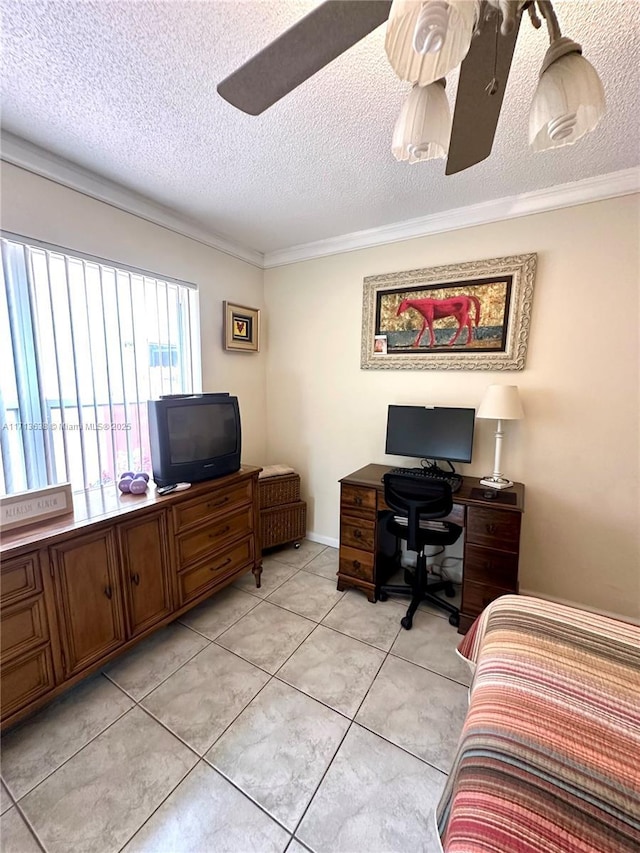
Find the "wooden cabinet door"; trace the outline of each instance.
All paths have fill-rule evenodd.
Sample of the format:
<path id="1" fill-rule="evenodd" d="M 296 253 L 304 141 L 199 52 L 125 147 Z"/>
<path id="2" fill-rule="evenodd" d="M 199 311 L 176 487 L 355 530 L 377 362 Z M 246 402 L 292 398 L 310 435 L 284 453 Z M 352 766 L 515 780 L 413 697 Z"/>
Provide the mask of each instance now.
<path id="1" fill-rule="evenodd" d="M 65 674 L 70 677 L 116 649 L 124 642 L 125 636 L 114 532 L 112 528 L 98 532 L 75 537 L 71 540 L 50 548 L 50 557 L 55 576 L 56 593 L 58 604 Z"/>
<path id="2" fill-rule="evenodd" d="M 130 637 L 137 635 L 171 613 L 173 609 L 172 581 L 169 568 L 166 515 L 163 511 L 146 516 L 142 519 L 118 525 L 118 534 L 122 559 L 123 584 L 128 633 Z"/>

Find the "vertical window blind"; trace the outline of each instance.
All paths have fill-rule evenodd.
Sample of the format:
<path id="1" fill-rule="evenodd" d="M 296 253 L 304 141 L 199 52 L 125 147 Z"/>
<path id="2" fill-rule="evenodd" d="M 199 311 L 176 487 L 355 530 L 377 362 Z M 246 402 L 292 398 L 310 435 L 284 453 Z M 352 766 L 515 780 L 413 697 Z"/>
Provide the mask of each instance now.
<path id="1" fill-rule="evenodd" d="M 12 493 L 68 481 L 76 491 L 113 482 L 126 470 L 151 471 L 146 401 L 164 394 L 199 392 L 200 373 L 197 292 L 195 286 L 56 247 L 4 233 L 1 240 L 3 285 L 0 292 L 0 493 Z"/>

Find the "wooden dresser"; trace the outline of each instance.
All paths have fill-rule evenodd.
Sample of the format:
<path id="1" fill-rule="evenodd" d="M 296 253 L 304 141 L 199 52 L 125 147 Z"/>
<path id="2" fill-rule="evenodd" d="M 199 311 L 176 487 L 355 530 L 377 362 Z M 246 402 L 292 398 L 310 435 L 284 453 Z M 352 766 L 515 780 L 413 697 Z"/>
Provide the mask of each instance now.
<path id="1" fill-rule="evenodd" d="M 524 508 L 524 485 L 517 483 L 507 492 L 499 493 L 496 499 L 490 501 L 482 498 L 484 489 L 477 478 L 464 477 L 460 490 L 454 494 L 454 508 L 446 519 L 464 527 L 464 545 L 462 599 L 459 632 L 464 634 L 489 602 L 503 594 L 518 592 L 518 568 L 521 521 Z M 379 513 L 388 509 L 383 496 L 382 476 L 391 469 L 385 465 L 371 464 L 341 479 L 340 526 L 340 541 L 338 590 L 351 587 L 363 590 L 371 602 L 376 602 L 378 586 L 382 583 L 390 561 L 381 547 L 381 531 L 378 522 Z"/>
<path id="2" fill-rule="evenodd" d="M 8 727 L 139 641 L 245 573 L 253 570 L 259 587 L 261 559 L 257 481 L 260 469 L 245 466 L 237 473 L 159 498 L 152 486 L 146 496 L 121 495 L 114 486 L 74 495 L 74 513 L 44 524 L 16 530 L 3 535 L 0 550 L 0 676 L 2 728 Z"/>

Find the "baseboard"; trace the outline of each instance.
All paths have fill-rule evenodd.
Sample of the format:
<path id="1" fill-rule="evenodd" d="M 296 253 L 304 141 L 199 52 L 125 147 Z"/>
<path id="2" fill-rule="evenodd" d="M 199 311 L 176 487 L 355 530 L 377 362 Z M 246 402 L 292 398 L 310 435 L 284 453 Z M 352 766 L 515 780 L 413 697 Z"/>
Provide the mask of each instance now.
<path id="1" fill-rule="evenodd" d="M 564 599 L 537 591 L 520 588 L 519 593 L 523 595 L 542 599 L 566 606 L 577 608 L 600 615 L 621 621 L 637 625 L 640 625 L 640 618 L 605 610 L 584 604 L 584 603 Z"/>
<path id="2" fill-rule="evenodd" d="M 314 542 L 335 548 L 339 548 L 339 539 L 338 539 L 313 532 L 307 532 L 306 538 Z"/>

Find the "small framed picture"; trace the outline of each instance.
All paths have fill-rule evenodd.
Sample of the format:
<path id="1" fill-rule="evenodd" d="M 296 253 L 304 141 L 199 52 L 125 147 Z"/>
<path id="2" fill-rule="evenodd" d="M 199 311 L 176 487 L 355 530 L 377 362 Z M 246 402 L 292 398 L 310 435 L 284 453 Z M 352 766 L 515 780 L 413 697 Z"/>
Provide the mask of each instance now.
<path id="1" fill-rule="evenodd" d="M 374 356 L 377 355 L 387 355 L 387 335 L 374 335 L 374 341 L 373 352 Z"/>
<path id="2" fill-rule="evenodd" d="M 224 300 L 223 305 L 224 326 L 223 337 L 224 349 L 235 351 L 250 351 L 255 352 L 259 351 L 260 313 L 259 309 L 237 305 Z"/>

